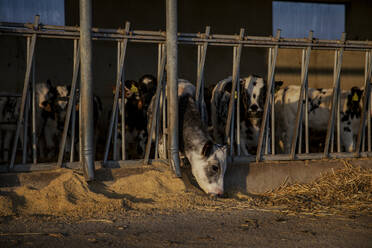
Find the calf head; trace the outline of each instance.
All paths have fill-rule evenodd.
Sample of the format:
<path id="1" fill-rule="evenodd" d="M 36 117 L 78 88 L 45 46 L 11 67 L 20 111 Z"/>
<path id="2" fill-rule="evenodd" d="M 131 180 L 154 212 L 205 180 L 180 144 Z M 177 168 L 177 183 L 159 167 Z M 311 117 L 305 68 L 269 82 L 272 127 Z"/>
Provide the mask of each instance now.
<path id="1" fill-rule="evenodd" d="M 359 118 L 361 114 L 362 109 L 361 104 L 361 100 L 363 92 L 364 91 L 357 87 L 352 87 L 350 93 L 347 98 L 347 107 L 346 114 L 350 115 L 351 118 L 355 118 L 353 117 Z"/>
<path id="2" fill-rule="evenodd" d="M 252 75 L 242 79 L 241 83 L 242 89 L 241 88 L 242 99 L 242 103 L 244 107 L 244 112 L 250 117 L 261 117 L 263 113 L 265 100 L 266 96 L 267 86 L 265 81 L 260 77 Z"/>
<path id="3" fill-rule="evenodd" d="M 36 84 L 35 91 L 36 91 L 38 106 L 41 110 L 48 112 L 52 112 L 53 103 L 54 99 L 57 95 L 57 91 L 56 90 L 52 85 L 50 80 L 46 80 L 48 81 L 45 83 L 40 83 Z"/>
<path id="4" fill-rule="evenodd" d="M 138 85 L 141 99 L 142 99 L 143 103 L 144 109 L 147 109 L 150 104 L 152 98 L 155 94 L 157 85 L 157 80 L 153 75 L 147 74 L 146 74 L 139 79 Z"/>
<path id="5" fill-rule="evenodd" d="M 203 147 L 200 155 L 196 155 L 192 160 L 196 159 L 198 161 L 192 161 L 192 173 L 196 179 L 199 185 L 207 194 L 216 195 L 222 195 L 224 191 L 224 175 L 226 170 L 227 150 L 226 146 L 223 146 L 215 144 L 210 140 L 205 143 Z"/>

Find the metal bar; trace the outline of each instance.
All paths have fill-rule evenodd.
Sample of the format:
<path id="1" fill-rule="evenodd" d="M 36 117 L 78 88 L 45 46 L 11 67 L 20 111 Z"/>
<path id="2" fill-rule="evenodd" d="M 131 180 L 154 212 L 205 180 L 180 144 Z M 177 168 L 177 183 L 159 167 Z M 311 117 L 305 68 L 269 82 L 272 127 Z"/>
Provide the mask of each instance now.
<path id="1" fill-rule="evenodd" d="M 292 137 L 291 146 L 291 156 L 293 159 L 295 155 L 295 151 L 298 138 L 299 132 L 301 132 L 300 136 L 302 139 L 302 125 L 303 109 L 303 105 L 305 102 L 304 95 L 305 87 L 307 82 L 309 62 L 310 60 L 310 55 L 311 49 L 309 46 L 306 51 L 307 52 L 303 52 L 303 56 L 302 61 L 304 62 L 304 66 L 302 66 L 301 80 L 301 84 L 300 95 L 297 107 L 297 111 L 294 130 L 292 131 L 294 132 Z M 312 40 L 313 34 L 312 30 L 309 33 L 309 39 Z M 299 142 L 299 147 L 301 147 L 301 143 Z M 302 149 L 298 148 L 300 152 L 301 150 Z"/>
<path id="2" fill-rule="evenodd" d="M 92 41 L 91 37 L 92 17 L 92 11 L 91 0 L 80 0 L 80 41 L 81 63 L 81 86 L 80 90 L 81 102 L 81 108 L 80 110 L 82 119 L 80 123 L 82 134 L 82 163 L 83 173 L 86 181 L 94 180 L 94 135 L 93 110 L 93 84 L 92 61 Z"/>
<path id="3" fill-rule="evenodd" d="M 336 49 L 334 57 L 334 65 L 333 76 L 333 80 L 336 80 L 337 76 L 337 71 L 338 59 L 339 53 Z M 332 131 L 331 135 L 330 148 L 330 152 L 333 153 L 334 151 L 334 131 Z"/>
<path id="4" fill-rule="evenodd" d="M 298 150 L 298 154 L 301 154 L 302 152 L 302 129 L 303 125 L 302 123 L 303 113 L 301 113 L 301 117 L 298 134 L 298 142 L 297 146 Z M 303 49 L 302 52 L 301 69 L 301 81 L 304 77 L 305 69 L 305 63 L 306 49 Z M 298 103 L 302 102 L 301 105 L 301 112 L 303 109 L 303 105 L 302 98 L 301 100 L 300 98 Z M 306 100 L 305 91 L 305 86 L 304 89 L 304 97 Z M 298 110 L 299 112 L 299 109 Z"/>
<path id="5" fill-rule="evenodd" d="M 117 102 L 117 107 L 115 111 L 115 117 L 114 122 L 113 135 L 112 140 L 113 138 L 113 151 L 112 156 L 114 161 L 117 160 L 118 160 L 117 153 L 117 144 L 118 128 L 119 106 L 119 102 Z M 120 42 L 121 41 L 117 42 L 117 75 L 119 75 L 121 69 L 120 68 L 121 47 L 121 46 Z M 120 90 L 119 92 L 119 96 L 120 98 Z M 121 84 L 122 83 L 121 81 L 121 77 L 120 80 Z M 119 101 L 119 97 L 117 100 L 118 101 Z M 124 92 L 121 93 L 124 94 Z"/>
<path id="6" fill-rule="evenodd" d="M 157 112 L 156 121 L 156 129 L 155 134 L 156 132 L 155 139 L 155 159 L 157 159 L 159 158 L 158 147 L 159 140 L 160 124 L 160 116 L 162 115 L 163 103 L 163 98 L 165 97 L 163 93 L 164 92 L 163 88 L 164 86 L 163 84 L 164 80 L 160 81 L 162 82 L 158 82 L 159 85 L 161 85 L 160 94 L 160 106 L 158 110 L 155 112 Z M 163 47 L 160 43 L 158 46 L 158 69 L 157 74 L 159 79 L 160 74 L 164 72 L 160 71 L 165 69 L 163 68 L 162 67 L 162 57 L 164 53 L 162 49 L 163 49 Z M 165 63 L 164 66 L 165 68 Z"/>
<path id="7" fill-rule="evenodd" d="M 235 57 L 234 64 L 235 64 L 234 67 L 236 66 L 238 67 L 237 71 L 237 76 L 238 80 L 237 85 L 237 91 L 236 89 L 237 94 L 236 121 L 236 140 L 237 156 L 240 156 L 241 154 L 241 149 L 240 144 L 241 146 L 241 142 L 240 118 L 240 100 L 241 102 L 240 95 L 240 65 L 236 63 L 238 63 L 236 53 L 237 55 L 237 49 L 238 48 L 234 47 L 234 59 Z"/>
<path id="8" fill-rule="evenodd" d="M 157 77 L 158 84 L 156 90 L 155 97 L 155 101 L 152 107 L 152 114 L 150 122 L 150 128 L 147 141 L 145 155 L 144 160 L 144 164 L 148 164 L 149 162 L 149 158 L 151 149 L 152 137 L 154 133 L 156 124 L 158 117 L 160 97 L 160 93 L 161 91 L 163 78 L 165 69 L 165 65 L 167 56 L 165 50 L 164 52 L 163 50 L 162 55 L 161 63 L 158 69 L 158 79 Z M 155 139 L 157 139 L 158 134 L 154 134 L 156 135 Z"/>
<path id="9" fill-rule="evenodd" d="M 232 85 L 230 98 L 228 110 L 228 115 L 226 123 L 225 132 L 225 134 L 227 138 L 227 142 L 230 147 L 230 155 L 232 155 L 233 144 L 232 139 L 233 141 L 233 133 L 231 133 L 231 129 L 235 128 L 234 127 L 233 112 L 235 112 L 235 98 L 236 86 L 239 81 L 238 69 L 239 71 L 238 65 L 240 65 L 241 55 L 242 49 L 242 45 L 238 45 L 237 49 L 236 50 L 236 61 L 233 65 Z M 239 39 L 243 39 L 244 35 L 244 28 L 240 29 L 240 34 L 238 38 Z"/>
<path id="10" fill-rule="evenodd" d="M 166 31 L 167 65 L 167 76 L 168 106 L 168 115 L 169 119 L 168 132 L 169 157 L 171 166 L 175 172 L 176 176 L 181 177 L 180 165 L 179 152 L 179 133 L 178 92 L 178 85 L 177 81 L 178 75 L 177 64 L 178 66 L 177 23 L 177 0 L 166 0 Z"/>
<path id="11" fill-rule="evenodd" d="M 23 135 L 23 149 L 22 160 L 22 164 L 26 164 L 27 160 L 27 152 L 28 134 L 28 122 L 29 118 L 30 100 L 30 92 L 29 88 L 27 94 L 26 98 L 25 115 Z"/>
<path id="12" fill-rule="evenodd" d="M 268 76 L 268 86 L 267 95 L 265 100 L 264 111 L 263 117 L 260 129 L 260 131 L 257 148 L 256 160 L 257 162 L 261 160 L 261 154 L 263 142 L 264 134 L 267 125 L 268 113 L 270 113 L 270 107 L 269 101 L 271 97 L 272 89 L 274 82 L 274 78 L 276 62 L 278 50 L 278 46 L 275 46 L 274 49 L 272 61 L 272 69 L 269 71 L 271 72 Z M 280 40 L 280 34 L 281 30 L 279 29 L 278 28 L 276 35 L 276 39 Z"/>
<path id="13" fill-rule="evenodd" d="M 113 133 L 113 151 L 112 156 L 114 161 L 118 160 L 117 151 L 117 144 L 118 128 L 118 116 L 119 118 L 118 109 L 119 105 L 117 105 L 117 110 L 115 112 L 114 126 Z"/>
<path id="14" fill-rule="evenodd" d="M 271 108 L 272 108 L 271 113 L 271 152 L 274 156 L 275 152 L 275 87 L 273 87 L 272 91 Z M 268 72 L 272 70 L 272 64 L 273 50 L 274 49 L 270 48 L 269 49 L 268 55 L 269 53 L 268 60 Z"/>
<path id="15" fill-rule="evenodd" d="M 75 106 L 74 107 L 76 88 L 77 80 L 79 72 L 80 58 L 80 48 L 79 44 L 77 40 L 74 40 L 73 59 L 73 71 L 71 87 L 69 99 L 66 114 L 62 136 L 61 142 L 60 143 L 57 164 L 60 167 L 62 167 L 63 161 L 63 157 L 65 152 L 65 148 L 67 136 L 68 134 L 68 130 L 70 123 L 71 114 L 72 110 Z M 73 152 L 73 150 L 70 151 Z"/>
<path id="16" fill-rule="evenodd" d="M 201 119 L 204 120 L 205 119 L 205 115 L 204 110 L 202 107 L 202 102 L 204 98 L 204 95 L 199 93 L 203 92 L 204 85 L 203 83 L 205 64 L 206 56 L 208 44 L 208 42 L 205 42 L 202 46 L 198 46 L 198 57 L 201 56 L 198 60 L 198 67 L 199 65 L 197 72 L 198 72 L 197 77 L 196 90 L 195 97 L 196 103 L 199 109 L 201 115 Z M 209 36 L 210 32 L 210 26 L 207 26 L 205 31 L 205 35 L 206 39 Z"/>
<path id="17" fill-rule="evenodd" d="M 121 117 L 121 124 L 122 142 L 122 160 L 126 160 L 126 129 L 125 110 L 126 112 L 125 105 L 125 80 L 124 75 L 122 72 L 121 85 L 121 93 L 122 91 L 121 100 L 121 110 L 122 108 Z M 125 43 L 121 42 L 121 53 L 123 53 L 124 49 L 124 44 Z M 124 69 L 125 68 L 121 69 L 124 70 Z"/>
<path id="18" fill-rule="evenodd" d="M 235 112 L 235 108 L 236 102 L 235 98 L 236 90 L 232 91 L 230 97 L 233 96 L 233 106 L 231 114 L 230 135 L 229 133 L 229 135 L 227 141 L 230 150 L 229 152 L 230 156 L 233 156 L 234 154 L 234 132 Z M 235 47 L 233 47 L 233 82 L 234 82 L 236 66 L 237 66 L 237 48 Z M 237 85 L 237 84 L 238 83 L 234 84 Z"/>
<path id="19" fill-rule="evenodd" d="M 167 142 L 168 144 L 167 135 L 167 98 L 166 94 L 167 84 L 165 79 L 163 82 L 163 89 L 162 93 L 163 99 L 162 97 L 163 110 L 162 108 L 163 114 L 162 113 L 163 121 L 163 152 L 164 158 L 162 159 L 167 159 L 169 158 L 167 153 L 168 147 Z M 163 44 L 161 44 L 162 53 L 165 53 L 165 45 Z"/>
<path id="20" fill-rule="evenodd" d="M 76 111 L 76 104 L 77 100 L 76 97 L 76 93 L 75 96 L 73 100 L 72 114 L 71 123 L 71 147 L 70 158 L 70 162 L 74 162 L 75 144 L 75 135 Z M 80 60 L 78 60 L 76 61 L 79 63 Z M 77 55 L 79 54 L 81 53 L 77 53 Z"/>
<path id="21" fill-rule="evenodd" d="M 17 123 L 16 131 L 12 149 L 11 160 L 9 166 L 9 170 L 13 169 L 14 165 L 19 136 L 21 125 L 23 121 L 24 114 L 25 108 L 26 97 L 29 86 L 30 77 L 32 64 L 34 53 L 36 42 L 36 34 L 34 34 L 31 39 L 29 54 L 26 67 L 26 71 L 23 89 L 22 98 L 20 109 L 19 117 Z M 36 15 L 34 21 L 34 22 L 37 26 L 39 24 L 40 16 Z"/>
<path id="22" fill-rule="evenodd" d="M 119 75 L 117 75 L 115 91 L 115 95 L 114 98 L 112 111 L 109 124 L 108 133 L 106 140 L 105 150 L 104 155 L 104 160 L 103 158 L 104 163 L 107 161 L 108 157 L 109 149 L 112 136 L 112 133 L 114 125 L 114 121 L 117 108 L 119 94 L 120 80 L 122 76 L 126 51 L 128 40 L 129 39 L 124 39 L 123 42 L 123 48 L 122 53 L 120 59 L 120 66 Z M 130 26 L 130 22 L 126 22 L 125 31 L 127 33 L 129 33 Z"/>
<path id="23" fill-rule="evenodd" d="M 25 113 L 23 129 L 23 145 L 22 164 L 26 164 L 27 160 L 27 136 L 28 120 L 29 108 L 30 100 L 30 96 L 29 91 L 30 93 L 30 88 L 28 85 L 26 100 Z M 30 60 L 29 59 L 30 43 L 30 39 L 28 36 L 27 41 L 27 52 L 26 61 Z"/>
<path id="24" fill-rule="evenodd" d="M 370 103 L 369 105 L 368 112 L 370 116 L 371 117 L 367 118 L 368 135 L 367 139 L 368 137 L 367 146 L 368 144 L 367 151 L 370 152 L 371 152 L 372 142 L 371 134 L 372 130 L 371 124 L 372 112 L 372 104 L 371 89 L 369 93 L 370 95 Z M 371 51 L 368 51 L 366 54 L 366 59 L 368 62 L 368 67 L 371 68 L 372 66 L 372 56 Z M 366 68 L 366 72 L 368 71 Z"/>
<path id="25" fill-rule="evenodd" d="M 36 120 L 36 88 L 35 81 L 36 83 L 35 76 L 35 59 L 36 55 L 35 53 L 32 62 L 32 78 L 31 76 L 32 90 L 32 149 L 33 163 L 36 164 L 37 162 L 37 145 Z"/>
<path id="26" fill-rule="evenodd" d="M 364 91 L 362 99 L 363 99 L 362 110 L 358 132 L 356 145 L 355 152 L 355 156 L 359 158 L 361 151 L 361 146 L 362 140 L 364 137 L 365 130 L 365 126 L 367 115 L 368 113 L 368 118 L 372 118 L 370 116 L 370 112 L 367 112 L 368 106 L 370 102 L 370 97 L 372 77 L 372 65 L 370 64 L 369 64 L 367 72 L 367 77 L 365 81 L 364 87 Z"/>
<path id="27" fill-rule="evenodd" d="M 329 147 L 331 134 L 334 132 L 334 123 L 337 100 L 339 87 L 340 87 L 340 77 L 342 61 L 343 53 L 344 49 L 340 47 L 340 50 L 335 52 L 338 53 L 337 60 L 337 69 L 336 74 L 334 78 L 334 83 L 332 99 L 332 103 L 330 117 L 328 123 L 327 133 L 323 155 L 326 157 L 329 155 Z M 343 33 L 342 36 L 341 41 L 345 41 L 346 35 L 346 33 Z"/>

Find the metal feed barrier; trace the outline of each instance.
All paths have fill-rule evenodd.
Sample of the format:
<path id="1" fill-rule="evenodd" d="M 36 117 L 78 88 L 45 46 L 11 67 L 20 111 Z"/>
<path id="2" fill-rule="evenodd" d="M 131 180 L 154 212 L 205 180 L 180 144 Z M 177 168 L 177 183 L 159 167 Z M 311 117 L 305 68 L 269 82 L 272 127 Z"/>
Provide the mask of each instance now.
<path id="1" fill-rule="evenodd" d="M 348 41 L 343 33 L 341 40 L 321 40 L 313 38 L 313 33 L 309 32 L 309 37 L 302 39 L 289 39 L 280 37 L 280 29 L 274 37 L 247 36 L 243 28 L 238 35 L 229 35 L 211 34 L 210 27 L 206 27 L 205 33 L 178 33 L 177 37 L 173 37 L 179 44 L 194 45 L 198 46 L 196 93 L 196 101 L 203 117 L 207 114 L 202 107 L 204 99 L 204 78 L 205 64 L 208 46 L 216 46 L 233 47 L 232 92 L 238 93 L 235 100 L 235 94 L 231 94 L 228 110 L 228 115 L 225 133 L 229 147 L 229 154 L 236 163 L 246 163 L 254 161 L 297 160 L 332 158 L 363 157 L 371 157 L 371 117 L 366 115 L 371 111 L 372 102 L 371 97 L 372 42 L 366 41 Z M 176 173 L 180 175 L 179 165 L 177 161 L 178 153 L 178 133 L 178 125 L 170 115 L 178 117 L 177 87 L 173 85 L 167 87 L 164 78 L 166 65 L 169 80 L 169 73 L 174 73 L 175 69 L 169 70 L 168 66 L 174 66 L 166 56 L 166 33 L 162 31 L 151 31 L 131 30 L 128 21 L 123 29 L 110 29 L 92 28 L 92 39 L 117 42 L 117 63 L 116 88 L 105 147 L 103 164 L 109 164 L 109 152 L 111 143 L 113 148 L 113 160 L 122 160 L 126 160 L 125 134 L 124 75 L 125 58 L 128 42 L 150 43 L 158 45 L 158 67 L 157 78 L 158 82 L 150 127 L 144 159 L 134 163 L 143 164 L 150 164 L 150 152 L 152 144 L 152 136 L 155 132 L 155 148 L 154 161 L 159 159 L 158 145 L 160 132 L 163 136 L 163 149 L 168 152 L 167 157 Z M 0 35 L 27 37 L 27 62 L 21 106 L 9 169 L 16 170 L 15 161 L 17 144 L 21 126 L 24 126 L 24 140 L 27 140 L 27 120 L 29 111 L 25 110 L 26 100 L 31 99 L 32 103 L 32 144 L 33 164 L 37 164 L 35 106 L 35 45 L 38 38 L 68 39 L 74 41 L 74 56 L 72 84 L 60 147 L 57 164 L 63 166 L 63 156 L 65 149 L 68 130 L 71 122 L 71 134 L 72 138 L 70 162 L 74 162 L 73 143 L 75 132 L 75 95 L 80 62 L 79 44 L 80 34 L 80 27 L 44 25 L 40 24 L 38 15 L 33 24 L 27 23 L 0 23 Z M 240 60 L 243 47 L 268 48 L 268 88 L 264 108 L 264 112 L 259 137 L 256 156 L 243 157 L 240 153 L 240 95 L 239 78 Z M 302 49 L 301 78 L 301 88 L 290 154 L 275 154 L 275 131 L 274 88 L 275 71 L 278 52 L 280 48 Z M 335 54 L 332 103 L 324 149 L 324 153 L 309 153 L 308 100 L 308 71 L 311 50 L 334 50 Z M 343 54 L 344 50 L 357 51 L 365 51 L 365 76 L 363 100 L 363 109 L 360 123 L 355 152 L 351 153 L 341 152 L 340 131 L 340 77 Z M 120 118 L 122 141 L 120 159 L 116 148 L 117 140 L 117 129 Z M 26 146 L 24 144 L 22 164 L 26 164 L 27 155 Z M 119 92 L 120 86 L 122 91 L 121 102 L 122 113 L 119 115 Z M 301 151 L 302 142 L 305 142 L 305 153 Z M 336 140 L 337 151 L 332 147 Z M 302 138 L 302 127 L 306 137 Z M 31 79 L 32 86 L 30 91 L 29 83 Z M 367 125 L 368 135 L 364 133 Z M 31 91 L 31 98 L 27 97 Z M 335 123 L 337 132 L 335 137 Z M 304 118 L 304 128 L 302 124 Z"/>

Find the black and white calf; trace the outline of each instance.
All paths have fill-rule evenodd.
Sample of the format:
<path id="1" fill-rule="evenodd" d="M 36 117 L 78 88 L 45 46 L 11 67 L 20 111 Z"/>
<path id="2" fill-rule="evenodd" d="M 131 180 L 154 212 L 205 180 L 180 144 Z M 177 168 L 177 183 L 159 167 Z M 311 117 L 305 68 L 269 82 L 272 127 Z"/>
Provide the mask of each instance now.
<path id="1" fill-rule="evenodd" d="M 224 191 L 224 176 L 226 169 L 226 147 L 215 143 L 207 132 L 207 125 L 201 118 L 201 116 L 194 99 L 195 91 L 195 86 L 184 80 L 179 80 L 178 86 L 179 108 L 179 125 L 180 153 L 186 157 L 191 165 L 191 171 L 202 190 L 208 194 L 215 195 L 222 195 Z M 160 135 L 159 146 L 159 156 L 163 159 L 165 152 L 163 151 L 162 138 Z"/>
<path id="2" fill-rule="evenodd" d="M 239 79 L 241 100 L 240 103 L 240 148 L 243 155 L 249 155 L 250 152 L 255 152 L 257 148 L 258 139 L 267 91 L 267 85 L 264 79 L 258 76 L 251 75 L 244 78 Z M 213 130 L 213 135 L 216 141 L 220 143 L 225 143 L 226 139 L 225 130 L 228 113 L 228 108 L 231 94 L 232 84 L 232 78 L 230 77 L 219 82 L 215 87 L 212 93 L 211 108 L 211 115 Z M 275 87 L 281 86 L 282 82 L 276 82 Z"/>
<path id="3" fill-rule="evenodd" d="M 293 85 L 280 89 L 275 95 L 276 127 L 276 138 L 279 150 L 280 151 L 286 153 L 290 153 L 291 144 L 295 122 L 300 91 L 300 86 Z M 361 98 L 363 91 L 359 87 L 354 87 L 350 90 L 342 90 L 340 95 L 341 99 L 341 131 L 341 143 L 345 151 L 350 152 L 354 151 L 357 132 L 358 132 L 361 112 Z M 309 119 L 309 128 L 311 131 L 322 132 L 326 132 L 330 115 L 333 89 L 320 89 L 308 88 L 309 109 L 308 113 Z"/>
<path id="4" fill-rule="evenodd" d="M 131 80 L 125 81 L 124 86 L 125 116 L 126 132 L 126 136 L 125 140 L 126 144 L 126 150 L 128 159 L 134 159 L 143 158 L 148 135 L 147 132 L 148 118 L 147 113 L 154 95 L 156 91 L 157 81 L 155 77 L 149 74 L 146 74 L 140 78 L 138 82 Z M 121 149 L 121 126 L 118 124 L 118 135 L 117 150 Z M 119 102 L 119 111 L 122 115 L 121 96 L 122 92 L 120 86 Z"/>

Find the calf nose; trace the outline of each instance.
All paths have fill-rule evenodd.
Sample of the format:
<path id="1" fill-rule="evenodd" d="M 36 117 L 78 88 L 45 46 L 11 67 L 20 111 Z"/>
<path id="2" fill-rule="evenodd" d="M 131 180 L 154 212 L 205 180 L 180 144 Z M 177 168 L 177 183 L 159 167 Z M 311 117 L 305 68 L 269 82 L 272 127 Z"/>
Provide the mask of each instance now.
<path id="1" fill-rule="evenodd" d="M 253 111 L 257 111 L 258 109 L 258 105 L 254 104 L 252 105 L 251 105 L 250 109 Z"/>

